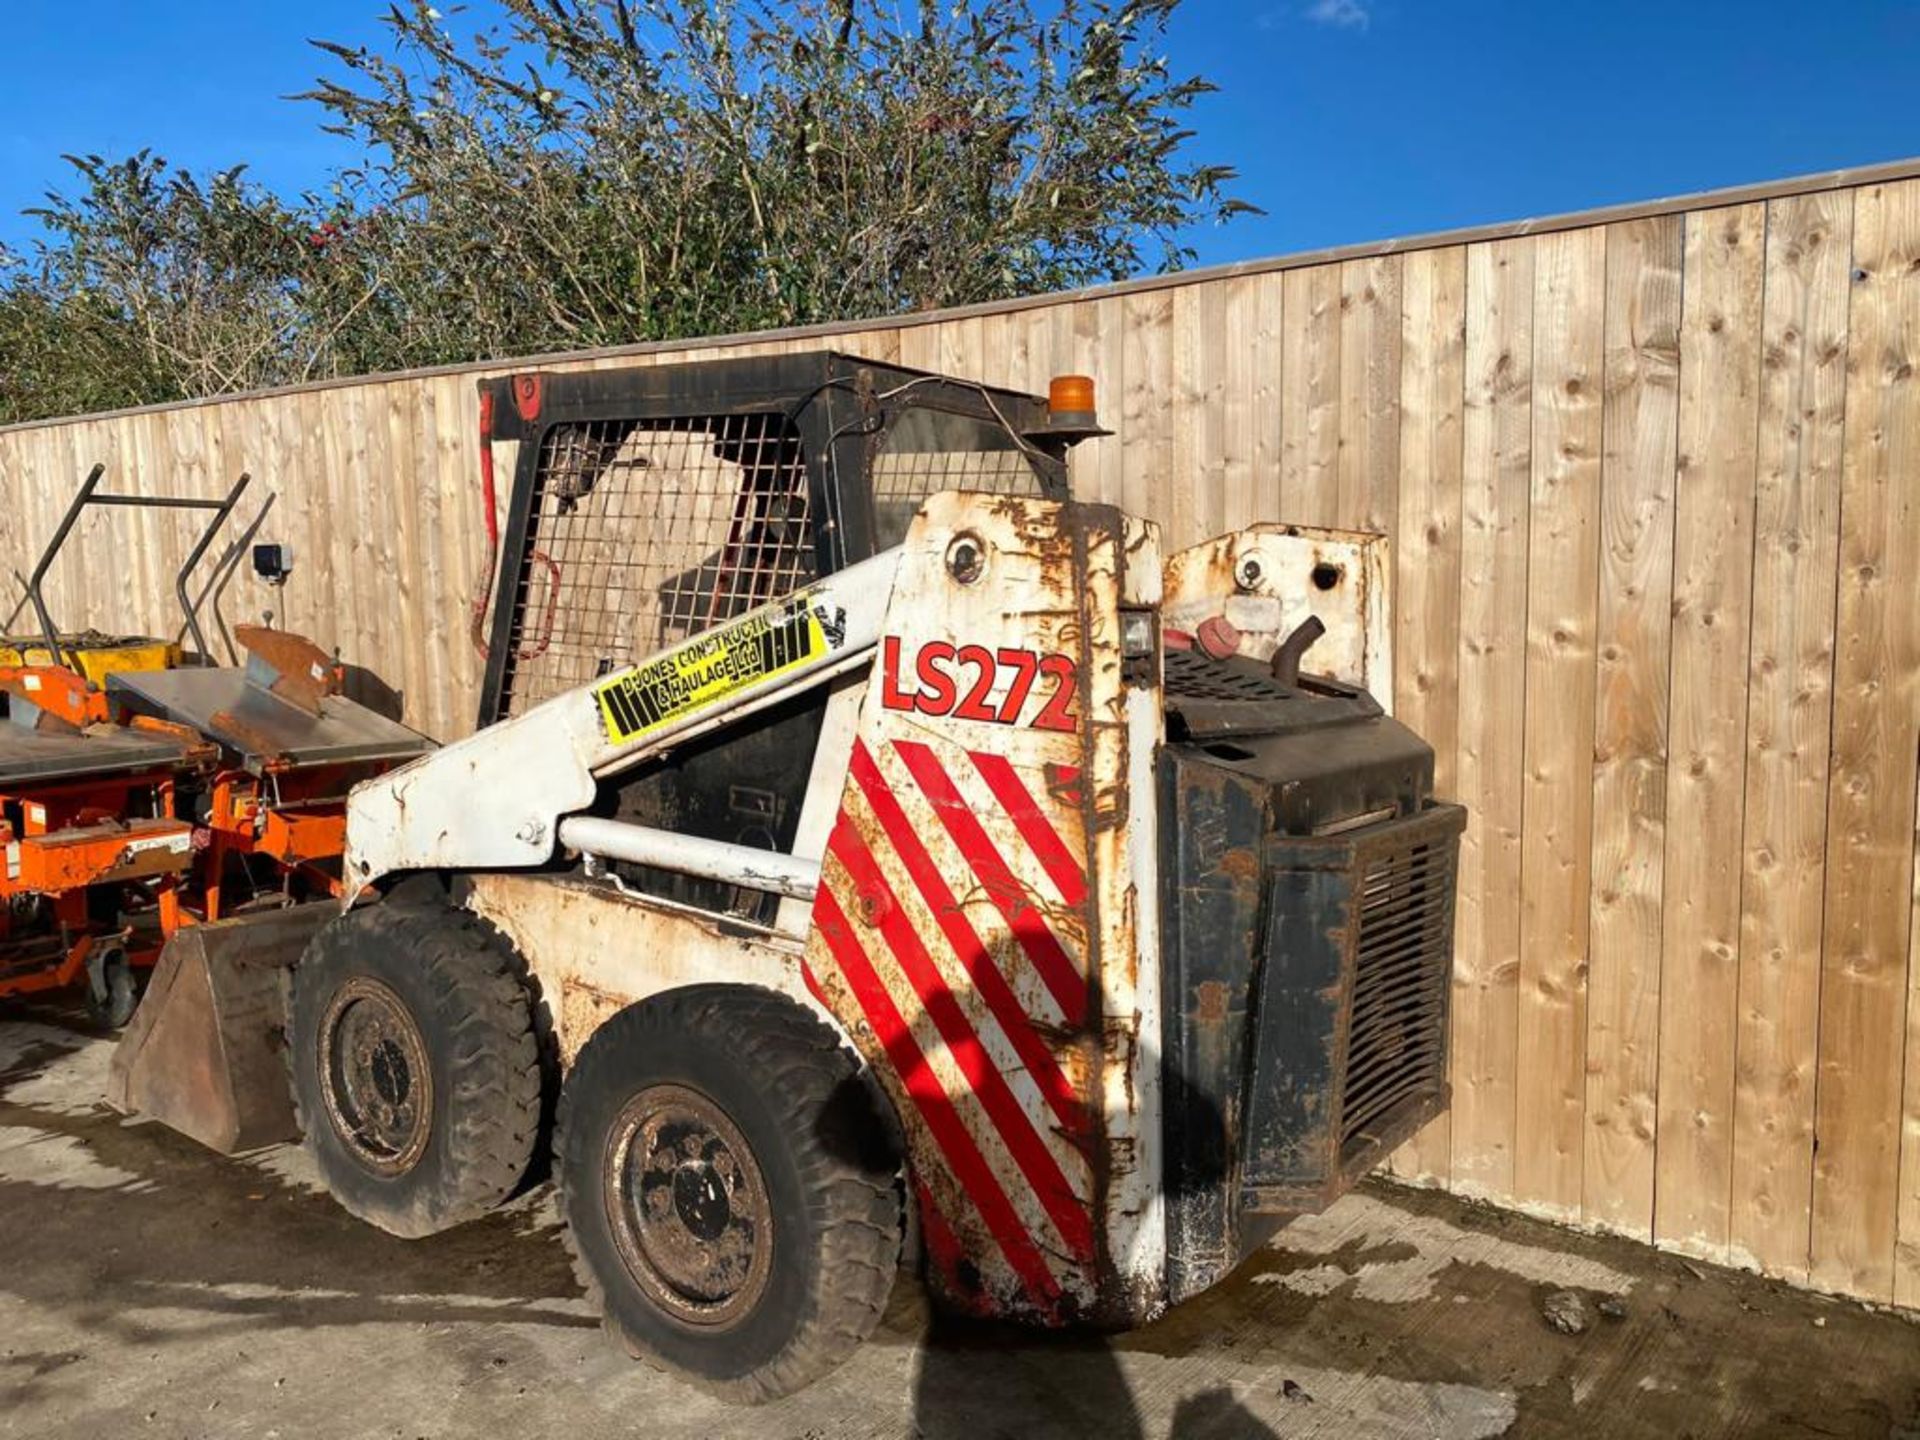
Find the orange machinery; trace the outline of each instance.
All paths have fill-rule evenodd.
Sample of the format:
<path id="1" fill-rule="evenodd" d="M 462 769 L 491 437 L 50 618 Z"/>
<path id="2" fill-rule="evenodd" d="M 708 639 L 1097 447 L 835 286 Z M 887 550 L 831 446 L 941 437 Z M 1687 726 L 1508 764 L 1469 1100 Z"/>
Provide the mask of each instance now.
<path id="1" fill-rule="evenodd" d="M 106 698 L 130 726 L 165 727 L 201 737 L 216 751 L 212 769 L 188 785 L 181 813 L 195 820 L 199 858 L 178 895 L 182 915 L 171 925 L 221 919 L 245 909 L 339 895 L 339 857 L 344 845 L 346 795 L 353 785 L 431 749 L 430 740 L 345 696 L 345 667 L 302 636 L 258 626 L 239 625 L 233 631 L 247 652 L 246 665 L 116 673 L 108 679 Z"/>
<path id="2" fill-rule="evenodd" d="M 342 666 L 301 637 L 261 627 L 235 627 L 248 661 L 227 666 L 210 665 L 198 609 L 207 602 L 230 655 L 237 660 L 217 600 L 266 509 L 217 562 L 197 601 L 189 595 L 188 581 L 248 483 L 243 475 L 224 499 L 162 499 L 101 493 L 95 466 L 25 586 L 21 609 L 31 602 L 42 634 L 0 646 L 0 998 L 84 985 L 89 1008 L 102 1023 L 122 1025 L 138 1002 L 138 973 L 154 964 L 166 940 L 183 927 L 253 908 L 284 905 L 335 893 L 346 792 L 355 781 L 428 748 L 424 738 L 344 697 Z M 187 664 L 177 642 L 66 635 L 53 624 L 41 582 L 87 506 L 190 508 L 213 512 L 175 581 L 198 664 Z"/>
<path id="3" fill-rule="evenodd" d="M 174 811 L 179 785 L 215 762 L 218 751 L 190 730 L 149 720 L 124 723 L 104 691 L 112 673 L 172 668 L 183 658 L 177 641 L 67 633 L 54 624 L 44 583 L 80 519 L 90 509 L 188 510 L 209 516 L 175 578 L 189 630 L 203 657 L 207 649 L 187 584 L 249 483 L 243 474 L 223 498 L 123 496 L 101 490 L 104 465 L 93 466 L 28 577 L 6 629 L 31 605 L 38 632 L 30 637 L 0 639 L 0 839 L 6 854 L 0 885 L 0 997 L 64 988 L 86 979 L 89 1007 L 106 1023 L 124 1023 L 137 999 L 136 971 L 153 963 L 169 929 L 176 889 L 194 862 L 194 827 Z M 216 581 L 231 568 L 231 554 L 213 568 Z"/>
<path id="4" fill-rule="evenodd" d="M 152 965 L 168 931 L 163 919 L 175 889 L 194 862 L 194 827 L 173 813 L 179 780 L 212 763 L 216 751 L 197 737 L 173 725 L 115 724 L 104 716 L 103 697 L 68 670 L 52 666 L 0 668 L 0 840 L 6 855 L 0 875 L 0 997 L 87 984 L 88 1001 L 101 1021 L 124 1024 L 136 1000 L 135 970 Z"/>

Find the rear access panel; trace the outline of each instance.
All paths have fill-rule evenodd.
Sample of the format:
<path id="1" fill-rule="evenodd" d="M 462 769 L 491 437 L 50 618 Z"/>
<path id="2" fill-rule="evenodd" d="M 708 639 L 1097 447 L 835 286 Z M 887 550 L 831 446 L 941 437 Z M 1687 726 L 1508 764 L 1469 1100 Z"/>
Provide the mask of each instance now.
<path id="1" fill-rule="evenodd" d="M 1194 662 L 1168 669 L 1169 740 L 1161 756 L 1163 1010 L 1169 1299 L 1177 1301 L 1218 1280 L 1285 1217 L 1320 1210 L 1447 1104 L 1447 1032 L 1456 858 L 1465 811 L 1431 801 L 1432 751 L 1359 692 L 1321 682 L 1298 688 L 1277 687 L 1244 661 Z"/>
<path id="2" fill-rule="evenodd" d="M 1447 1104 L 1446 1043 L 1457 839 L 1464 826 L 1464 810 L 1437 804 L 1410 818 L 1376 824 L 1343 836 L 1277 839 L 1269 846 L 1265 960 L 1253 1022 L 1241 1188 L 1248 1212 L 1289 1214 L 1321 1209 Z"/>

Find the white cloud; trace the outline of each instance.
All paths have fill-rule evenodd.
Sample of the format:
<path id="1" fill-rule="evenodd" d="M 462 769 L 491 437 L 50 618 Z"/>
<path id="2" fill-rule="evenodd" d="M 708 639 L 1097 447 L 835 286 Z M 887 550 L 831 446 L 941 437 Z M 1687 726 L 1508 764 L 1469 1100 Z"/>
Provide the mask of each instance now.
<path id="1" fill-rule="evenodd" d="M 1367 0 L 1312 0 L 1305 13 L 1308 20 L 1336 28 L 1365 29 L 1370 23 L 1371 15 Z"/>

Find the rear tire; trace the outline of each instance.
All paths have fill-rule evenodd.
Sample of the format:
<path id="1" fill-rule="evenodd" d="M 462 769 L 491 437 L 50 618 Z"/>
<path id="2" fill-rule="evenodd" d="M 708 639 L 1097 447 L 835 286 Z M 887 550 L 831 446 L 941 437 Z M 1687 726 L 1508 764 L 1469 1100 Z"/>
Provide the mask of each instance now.
<path id="1" fill-rule="evenodd" d="M 404 1238 L 421 1238 L 478 1217 L 510 1197 L 526 1175 L 540 1129 L 541 1075 L 530 985 L 518 957 L 501 936 L 473 915 L 442 905 L 387 902 L 345 915 L 319 931 L 293 974 L 288 1045 L 295 1103 L 307 1146 L 332 1194 L 352 1215 Z"/>
<path id="2" fill-rule="evenodd" d="M 618 1012 L 589 1038 L 563 1088 L 557 1132 L 557 1170 L 568 1241 L 582 1283 L 601 1307 L 607 1327 L 629 1352 L 729 1400 L 758 1403 L 794 1392 L 836 1368 L 861 1344 L 882 1315 L 898 1264 L 903 1226 L 899 1155 L 893 1128 L 855 1058 L 826 1025 L 785 996 L 746 987 L 710 985 L 677 990 Z"/>

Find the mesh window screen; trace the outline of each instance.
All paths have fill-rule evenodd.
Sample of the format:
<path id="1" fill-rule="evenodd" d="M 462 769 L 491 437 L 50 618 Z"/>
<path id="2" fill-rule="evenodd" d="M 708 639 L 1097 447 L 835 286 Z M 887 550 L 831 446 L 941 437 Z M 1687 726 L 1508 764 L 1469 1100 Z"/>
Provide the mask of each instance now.
<path id="1" fill-rule="evenodd" d="M 1029 459 L 1005 428 L 993 421 L 917 407 L 901 413 L 889 429 L 881 449 L 871 462 L 877 549 L 900 544 L 911 519 L 927 496 L 945 489 L 1038 496 L 1044 491 Z"/>
<path id="2" fill-rule="evenodd" d="M 815 554 L 800 436 L 784 414 L 760 414 L 656 421 L 592 421 L 551 425 L 542 437 L 529 513 L 526 558 L 518 578 L 500 712 L 511 715 L 760 605 L 815 578 Z"/>

